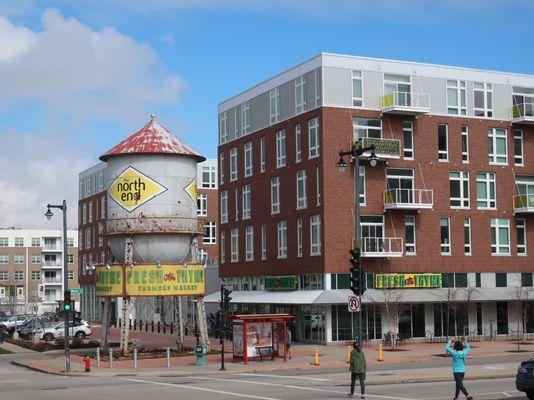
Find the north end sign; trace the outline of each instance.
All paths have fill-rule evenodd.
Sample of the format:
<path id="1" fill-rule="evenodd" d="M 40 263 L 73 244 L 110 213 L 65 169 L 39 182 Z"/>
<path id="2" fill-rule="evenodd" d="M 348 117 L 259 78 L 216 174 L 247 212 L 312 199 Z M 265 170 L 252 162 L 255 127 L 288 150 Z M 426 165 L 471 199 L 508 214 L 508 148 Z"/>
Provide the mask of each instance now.
<path id="1" fill-rule="evenodd" d="M 413 273 L 409 274 L 375 274 L 375 289 L 391 289 L 414 288 L 442 288 L 442 274 L 426 273 Z"/>

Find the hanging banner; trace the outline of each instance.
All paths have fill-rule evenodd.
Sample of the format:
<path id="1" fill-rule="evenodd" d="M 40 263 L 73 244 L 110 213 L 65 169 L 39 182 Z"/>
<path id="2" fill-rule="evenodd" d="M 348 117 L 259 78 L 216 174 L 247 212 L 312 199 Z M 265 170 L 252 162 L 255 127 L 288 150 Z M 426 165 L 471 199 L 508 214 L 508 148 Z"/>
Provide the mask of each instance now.
<path id="1" fill-rule="evenodd" d="M 109 296 L 114 297 L 123 295 L 123 271 L 122 266 L 113 266 L 109 267 L 103 266 L 97 266 L 96 269 L 96 279 L 95 290 L 96 296 L 101 297 L 107 297 Z"/>
<path id="2" fill-rule="evenodd" d="M 413 273 L 409 274 L 375 274 L 375 289 L 391 289 L 414 288 L 442 288 L 442 275 L 433 273 Z"/>

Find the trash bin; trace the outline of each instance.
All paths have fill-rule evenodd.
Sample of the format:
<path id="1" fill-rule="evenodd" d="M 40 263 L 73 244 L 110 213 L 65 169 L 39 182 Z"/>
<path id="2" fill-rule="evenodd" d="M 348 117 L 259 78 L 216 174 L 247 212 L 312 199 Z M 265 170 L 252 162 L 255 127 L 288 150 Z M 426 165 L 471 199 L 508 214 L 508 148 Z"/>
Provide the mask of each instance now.
<path id="1" fill-rule="evenodd" d="M 206 364 L 206 346 L 204 345 L 196 345 L 194 348 L 195 355 L 197 359 L 196 366 L 205 366 Z"/>

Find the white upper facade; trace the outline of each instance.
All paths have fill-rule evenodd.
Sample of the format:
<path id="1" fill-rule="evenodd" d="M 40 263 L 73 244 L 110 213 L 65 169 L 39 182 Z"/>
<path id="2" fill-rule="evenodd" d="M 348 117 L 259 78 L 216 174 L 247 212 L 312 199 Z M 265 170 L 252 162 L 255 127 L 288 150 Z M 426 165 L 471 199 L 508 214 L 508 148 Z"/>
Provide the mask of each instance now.
<path id="1" fill-rule="evenodd" d="M 45 247 L 45 242 L 49 239 L 55 239 L 56 243 L 58 244 L 58 250 L 62 251 L 63 247 L 59 245 L 62 241 L 62 230 L 43 230 L 21 229 L 0 229 L 0 247 Z M 67 230 L 67 240 L 70 242 L 68 247 L 78 247 L 78 230 Z"/>
<path id="2" fill-rule="evenodd" d="M 217 189 L 218 187 L 217 159 L 208 159 L 205 161 L 197 164 L 197 189 Z"/>

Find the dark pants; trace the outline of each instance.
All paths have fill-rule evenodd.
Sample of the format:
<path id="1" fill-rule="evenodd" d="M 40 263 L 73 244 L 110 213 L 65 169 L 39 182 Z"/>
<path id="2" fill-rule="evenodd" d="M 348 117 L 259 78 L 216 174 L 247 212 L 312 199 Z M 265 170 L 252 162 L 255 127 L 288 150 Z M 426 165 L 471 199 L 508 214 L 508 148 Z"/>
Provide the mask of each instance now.
<path id="1" fill-rule="evenodd" d="M 359 373 L 351 372 L 351 388 L 350 393 L 354 395 L 355 383 L 357 378 L 359 379 L 361 394 L 365 394 L 365 373 Z"/>
<path id="2" fill-rule="evenodd" d="M 469 395 L 466 389 L 463 384 L 463 380 L 465 375 L 465 373 L 453 373 L 456 384 L 455 397 L 453 398 L 457 399 L 459 395 L 460 391 L 467 397 Z"/>

